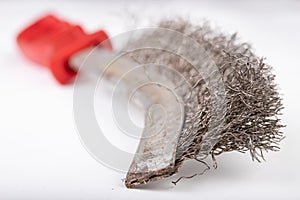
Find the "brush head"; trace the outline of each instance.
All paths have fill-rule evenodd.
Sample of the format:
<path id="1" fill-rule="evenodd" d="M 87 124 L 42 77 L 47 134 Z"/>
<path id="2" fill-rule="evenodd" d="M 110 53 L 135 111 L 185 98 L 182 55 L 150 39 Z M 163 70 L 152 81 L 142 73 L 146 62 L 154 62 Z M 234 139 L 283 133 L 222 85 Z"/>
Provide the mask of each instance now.
<path id="1" fill-rule="evenodd" d="M 221 95 L 219 94 L 212 94 L 201 74 L 195 74 L 193 65 L 185 60 L 181 57 L 159 49 L 140 49 L 129 55 L 139 64 L 154 63 L 171 67 L 182 74 L 193 88 L 196 97 L 191 104 L 186 97 L 182 97 L 185 102 L 185 119 L 184 126 L 178 138 L 176 154 L 175 160 L 173 168 L 163 174 L 160 174 L 161 178 L 170 176 L 177 172 L 185 159 L 198 159 L 202 160 L 209 155 L 213 156 L 232 151 L 245 152 L 249 152 L 253 160 L 259 161 L 264 158 L 263 151 L 275 151 L 279 150 L 279 143 L 284 137 L 281 128 L 284 127 L 280 122 L 279 116 L 283 107 L 281 98 L 277 90 L 277 86 L 274 81 L 275 76 L 272 72 L 272 67 L 264 62 L 264 59 L 255 55 L 251 47 L 248 43 L 242 43 L 238 41 L 237 34 L 227 35 L 212 29 L 207 22 L 200 26 L 192 24 L 188 21 L 180 19 L 178 20 L 166 20 L 159 23 L 159 27 L 173 30 L 181 33 L 193 39 L 203 47 L 206 53 L 213 61 L 217 67 L 225 89 L 225 100 L 224 105 L 226 112 L 221 116 L 223 123 L 216 124 L 214 127 L 209 127 L 211 121 L 215 118 L 219 108 L 214 102 L 213 95 Z M 140 39 L 134 43 L 138 44 L 147 42 L 149 36 L 140 38 Z M 154 33 L 150 36 L 154 38 L 160 38 Z M 199 57 L 194 59 L 202 58 L 199 51 Z M 156 175 L 154 180 L 160 179 Z M 220 134 L 214 135 L 215 131 Z M 211 76 L 215 76 L 212 72 Z M 139 184 L 143 184 L 142 180 Z M 130 179 L 130 172 L 128 176 Z"/>

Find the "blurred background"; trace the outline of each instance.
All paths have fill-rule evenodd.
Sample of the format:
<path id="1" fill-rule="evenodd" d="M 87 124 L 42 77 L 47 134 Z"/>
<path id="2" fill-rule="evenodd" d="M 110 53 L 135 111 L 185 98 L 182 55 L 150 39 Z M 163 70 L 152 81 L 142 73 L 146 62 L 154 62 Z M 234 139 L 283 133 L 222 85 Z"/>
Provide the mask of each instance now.
<path id="1" fill-rule="evenodd" d="M 0 4 L 0 119 L 0 199 L 134 199 L 138 198 L 149 199 L 294 199 L 300 199 L 299 144 L 300 139 L 298 123 L 300 109 L 299 100 L 300 96 L 299 81 L 300 69 L 299 65 L 300 25 L 300 0 L 254 0 L 250 1 L 240 0 L 181 1 L 169 0 L 162 1 L 114 0 L 109 1 L 75 0 L 26 0 L 22 1 L 2 0 Z M 93 159 L 81 144 L 74 125 L 72 105 L 73 85 L 60 86 L 53 78 L 48 70 L 29 61 L 22 56 L 15 43 L 16 35 L 31 22 L 48 13 L 52 13 L 71 22 L 82 25 L 89 33 L 103 28 L 111 36 L 140 27 L 154 26 L 159 19 L 179 17 L 189 18 L 193 22 L 206 19 L 223 31 L 229 33 L 237 32 L 242 41 L 251 43 L 258 55 L 267 58 L 266 62 L 273 66 L 284 101 L 285 107 L 283 121 L 287 126 L 284 130 L 287 137 L 282 143 L 282 150 L 276 154 L 272 152 L 266 155 L 266 162 L 259 163 L 251 161 L 250 156 L 237 153 L 228 153 L 218 158 L 219 168 L 189 180 L 184 180 L 175 187 L 170 183 L 175 177 L 149 185 L 145 189 L 129 190 L 124 187 L 122 180 L 126 175 L 107 168 Z M 200 165 L 189 163 L 182 168 L 180 175 L 188 175 Z"/>

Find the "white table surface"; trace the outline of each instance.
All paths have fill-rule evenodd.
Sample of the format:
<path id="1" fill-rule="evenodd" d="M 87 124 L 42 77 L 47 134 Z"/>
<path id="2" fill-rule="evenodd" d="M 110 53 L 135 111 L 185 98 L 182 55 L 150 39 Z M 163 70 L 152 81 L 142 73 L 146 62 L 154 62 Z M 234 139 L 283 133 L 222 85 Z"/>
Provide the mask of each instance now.
<path id="1" fill-rule="evenodd" d="M 300 52 L 300 0 L 259 1 L 261 0 L 247 1 L 232 0 L 224 1 L 102 1 L 73 1 L 69 0 L 59 1 L 10 1 L 0 1 L 0 148 L 0 200 L 13 199 L 161 199 L 300 199 L 300 163 L 299 159 L 300 141 L 299 124 L 300 102 L 300 68 L 299 64 Z M 135 27 L 129 15 L 133 13 L 137 16 L 139 23 L 149 25 L 158 18 L 172 16 L 189 16 L 196 19 L 206 18 L 219 25 L 224 31 L 231 32 L 238 31 L 242 40 L 252 42 L 257 54 L 266 57 L 269 64 L 273 65 L 284 101 L 285 108 L 283 119 L 287 126 L 284 130 L 287 137 L 282 143 L 280 152 L 266 154 L 267 161 L 262 163 L 252 162 L 249 155 L 230 153 L 218 157 L 219 168 L 190 180 L 184 180 L 175 187 L 170 183 L 173 178 L 151 184 L 144 189 L 129 190 L 125 188 L 121 180 L 126 174 L 119 173 L 104 166 L 92 158 L 82 145 L 76 131 L 73 118 L 72 104 L 73 85 L 61 86 L 54 81 L 49 71 L 28 61 L 20 54 L 15 43 L 15 35 L 28 23 L 48 12 L 54 12 L 59 16 L 80 24 L 89 31 L 104 28 L 112 36 Z M 199 165 L 189 163 L 182 168 L 181 174 L 188 174 Z"/>

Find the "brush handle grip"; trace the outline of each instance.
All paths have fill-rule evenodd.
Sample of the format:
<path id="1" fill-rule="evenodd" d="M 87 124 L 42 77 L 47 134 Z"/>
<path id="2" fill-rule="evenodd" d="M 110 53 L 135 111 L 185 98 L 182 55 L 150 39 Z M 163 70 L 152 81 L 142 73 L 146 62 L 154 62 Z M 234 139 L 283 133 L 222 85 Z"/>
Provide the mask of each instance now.
<path id="1" fill-rule="evenodd" d="M 71 24 L 52 15 L 48 15 L 43 17 L 32 24 L 19 33 L 17 37 L 17 44 L 25 56 L 34 62 L 49 68 L 57 81 L 62 84 L 68 83 L 76 75 L 76 71 L 71 68 L 68 63 L 70 57 L 75 53 L 83 49 L 100 44 L 103 41 L 108 39 L 107 34 L 102 29 L 92 34 L 87 34 L 80 26 Z M 106 48 L 112 48 L 110 46 Z"/>

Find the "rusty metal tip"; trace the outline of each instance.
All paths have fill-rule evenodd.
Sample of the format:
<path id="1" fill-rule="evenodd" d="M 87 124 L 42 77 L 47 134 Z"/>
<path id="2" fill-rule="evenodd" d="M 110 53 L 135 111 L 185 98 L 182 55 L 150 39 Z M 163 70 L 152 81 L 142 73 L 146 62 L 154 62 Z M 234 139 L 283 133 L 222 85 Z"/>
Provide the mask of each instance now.
<path id="1" fill-rule="evenodd" d="M 175 169 L 171 166 L 170 166 L 163 169 L 157 171 L 145 172 L 146 173 L 140 172 L 141 173 L 128 172 L 125 181 L 125 186 L 128 188 L 135 188 L 138 186 L 142 185 L 159 180 L 165 178 L 169 177 L 176 173 L 174 170 Z"/>

